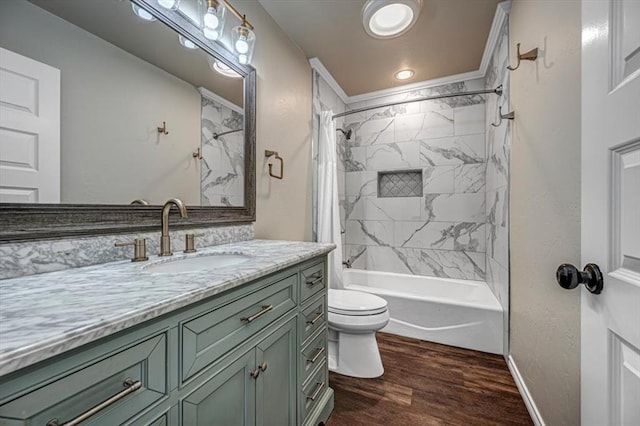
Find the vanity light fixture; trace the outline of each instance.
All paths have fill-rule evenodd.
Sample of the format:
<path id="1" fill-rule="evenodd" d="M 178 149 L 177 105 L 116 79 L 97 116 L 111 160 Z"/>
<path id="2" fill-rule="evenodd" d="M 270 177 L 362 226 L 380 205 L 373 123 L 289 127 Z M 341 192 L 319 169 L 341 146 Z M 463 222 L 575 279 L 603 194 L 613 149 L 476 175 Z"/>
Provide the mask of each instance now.
<path id="1" fill-rule="evenodd" d="M 226 14 L 226 7 L 223 1 L 213 0 L 205 0 L 202 4 L 204 5 L 204 9 L 202 17 L 202 28 L 203 34 L 207 39 L 215 41 L 219 39 L 224 29 L 225 18 Z"/>
<path id="2" fill-rule="evenodd" d="M 255 34 L 246 20 L 246 16 L 242 16 L 242 25 L 233 28 L 232 35 L 232 41 L 236 55 L 240 64 L 249 64 L 251 61 L 255 44 Z"/>
<path id="3" fill-rule="evenodd" d="M 385 39 L 397 37 L 407 32 L 416 22 L 422 6 L 422 0 L 369 0 L 364 6 L 362 12 L 363 25 L 367 34 L 375 38 L 381 39 Z"/>
<path id="4" fill-rule="evenodd" d="M 164 8 L 172 10 L 176 10 L 179 8 L 180 0 L 156 0 L 159 6 L 160 6 Z"/>
<path id="5" fill-rule="evenodd" d="M 191 50 L 197 50 L 198 46 L 190 40 L 181 35 L 178 36 L 179 40 L 179 43 L 184 47 Z"/>
<path id="6" fill-rule="evenodd" d="M 148 22 L 152 22 L 156 21 L 156 19 L 151 13 L 137 5 L 133 3 L 131 3 L 132 9 L 133 11 L 136 15 L 137 16 L 144 21 Z"/>
<path id="7" fill-rule="evenodd" d="M 225 64 L 221 62 L 216 60 L 210 59 L 210 65 L 211 69 L 227 77 L 234 78 L 240 78 L 243 77 Z"/>
<path id="8" fill-rule="evenodd" d="M 405 80 L 409 79 L 414 76 L 415 72 L 413 70 L 409 69 L 404 69 L 395 73 L 394 77 L 398 80 Z"/>
<path id="9" fill-rule="evenodd" d="M 232 29 L 231 38 L 232 50 L 241 64 L 245 65 L 250 63 L 252 58 L 256 37 L 253 31 L 253 27 L 246 18 L 226 0 L 199 0 L 202 15 L 201 26 L 204 36 L 210 40 L 220 40 L 224 30 L 225 15 L 227 10 L 240 20 L 241 24 Z"/>

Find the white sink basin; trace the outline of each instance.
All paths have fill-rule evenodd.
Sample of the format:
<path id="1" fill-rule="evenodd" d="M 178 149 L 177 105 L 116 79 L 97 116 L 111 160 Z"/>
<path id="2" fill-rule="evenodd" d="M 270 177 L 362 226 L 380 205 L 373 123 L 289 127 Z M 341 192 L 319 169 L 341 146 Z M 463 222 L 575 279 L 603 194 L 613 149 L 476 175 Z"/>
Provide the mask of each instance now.
<path id="1" fill-rule="evenodd" d="M 240 264 L 249 261 L 252 257 L 240 254 L 211 254 L 192 257 L 177 258 L 166 261 L 159 261 L 155 263 L 144 266 L 142 272 L 152 274 L 184 273 L 189 272 L 196 272 L 210 270 L 215 270 Z"/>

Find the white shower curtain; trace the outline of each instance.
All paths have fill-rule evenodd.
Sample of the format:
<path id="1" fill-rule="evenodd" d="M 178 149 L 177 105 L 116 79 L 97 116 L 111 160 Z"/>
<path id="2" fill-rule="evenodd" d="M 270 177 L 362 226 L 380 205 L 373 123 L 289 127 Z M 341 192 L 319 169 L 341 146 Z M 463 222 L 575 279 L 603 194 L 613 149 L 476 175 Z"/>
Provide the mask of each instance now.
<path id="1" fill-rule="evenodd" d="M 336 128 L 331 111 L 322 111 L 320 117 L 318 155 L 318 197 L 317 228 L 318 242 L 333 243 L 338 247 L 329 254 L 329 288 L 343 288 L 342 271 L 342 248 L 338 190 Z"/>

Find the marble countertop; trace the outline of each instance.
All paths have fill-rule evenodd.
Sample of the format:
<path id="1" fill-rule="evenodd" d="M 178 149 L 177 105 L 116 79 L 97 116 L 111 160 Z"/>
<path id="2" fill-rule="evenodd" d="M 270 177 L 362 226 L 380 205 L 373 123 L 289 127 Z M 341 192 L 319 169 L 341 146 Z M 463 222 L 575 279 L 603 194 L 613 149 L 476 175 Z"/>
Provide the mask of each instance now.
<path id="1" fill-rule="evenodd" d="M 330 252 L 335 246 L 331 244 L 261 240 L 252 240 L 204 248 L 191 255 L 177 254 L 170 258 L 151 257 L 147 262 L 133 263 L 127 260 L 80 268 L 4 280 L 0 280 L 0 376 L 6 374 L 175 310 L 308 259 Z M 141 269 L 150 263 L 174 260 L 181 257 L 194 257 L 216 253 L 244 254 L 252 258 L 247 262 L 213 271 L 189 272 L 184 280 L 185 273 L 153 274 L 142 273 Z"/>

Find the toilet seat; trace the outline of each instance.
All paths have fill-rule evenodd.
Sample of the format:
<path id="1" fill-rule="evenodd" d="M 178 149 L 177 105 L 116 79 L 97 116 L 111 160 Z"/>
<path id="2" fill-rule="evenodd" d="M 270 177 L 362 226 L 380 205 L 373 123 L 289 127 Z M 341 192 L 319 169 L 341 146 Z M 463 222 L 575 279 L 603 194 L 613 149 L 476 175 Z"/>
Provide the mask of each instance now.
<path id="1" fill-rule="evenodd" d="M 328 311 L 331 313 L 348 316 L 364 316 L 377 315 L 387 311 L 387 301 L 381 297 L 368 293 L 358 291 L 329 289 L 328 294 Z"/>

